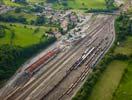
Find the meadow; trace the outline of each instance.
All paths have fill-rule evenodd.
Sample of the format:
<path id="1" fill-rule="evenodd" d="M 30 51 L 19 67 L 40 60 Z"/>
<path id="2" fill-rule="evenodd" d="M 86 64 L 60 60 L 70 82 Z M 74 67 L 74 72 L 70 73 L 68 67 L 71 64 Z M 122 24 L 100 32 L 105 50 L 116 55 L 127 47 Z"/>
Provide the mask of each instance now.
<path id="1" fill-rule="evenodd" d="M 114 100 L 132 100 L 132 59 L 130 59 L 130 62 L 129 60 L 126 70 L 125 68 L 125 72 L 119 85 L 114 94 L 113 99 Z M 127 41 L 125 41 L 125 42 L 122 46 L 117 48 L 115 51 L 117 54 L 117 52 L 125 54 L 129 56 L 131 56 L 132 54 L 132 44 L 131 46 L 132 41 L 132 37 L 128 37 Z"/>
<path id="2" fill-rule="evenodd" d="M 75 8 L 105 8 L 105 0 L 69 0 L 68 2 L 68 6 L 72 8 L 72 7 Z"/>
<path id="3" fill-rule="evenodd" d="M 45 32 L 48 28 L 49 27 L 40 26 L 42 27 L 36 26 L 27 25 L 12 23 L 14 24 L 10 23 L 1 23 L 10 29 L 6 29 L 6 33 L 4 37 L 2 38 L 0 38 L 0 45 L 4 44 L 8 44 L 13 43 L 14 45 L 18 45 L 24 47 L 25 47 L 35 44 L 39 43 L 41 38 L 45 33 Z M 11 30 L 13 30 L 14 34 L 13 40 L 11 37 L 12 37 L 12 33 Z M 43 41 L 46 41 L 47 39 L 46 35 L 44 38 L 43 36 Z M 37 30 L 37 32 L 34 31 Z"/>
<path id="4" fill-rule="evenodd" d="M 115 93 L 113 97 L 113 100 L 132 100 L 132 60 L 130 61 L 129 62 L 127 68 L 123 77 L 120 84 Z"/>
<path id="5" fill-rule="evenodd" d="M 54 7 L 57 8 L 62 8 L 60 7 L 64 8 L 63 7 L 75 9 L 92 9 L 90 8 L 97 9 L 105 9 L 106 7 L 105 0 L 68 0 L 64 3 L 62 3 L 62 5 L 61 5 L 57 3 L 54 4 Z M 65 6 L 62 6 L 63 4 Z"/>
<path id="6" fill-rule="evenodd" d="M 6 5 L 10 6 L 14 6 L 19 7 L 23 5 L 18 3 L 12 2 L 10 1 L 12 0 L 0 0 L 2 2 Z M 27 0 L 28 3 L 33 3 L 31 4 L 38 3 L 45 2 L 45 0 Z"/>
<path id="7" fill-rule="evenodd" d="M 10 6 L 14 6 L 18 7 L 21 6 L 21 5 L 17 3 L 11 2 L 11 0 L 1 0 L 5 5 Z"/>
<path id="8" fill-rule="evenodd" d="M 124 42 L 126 43 L 124 43 L 119 46 L 118 47 L 115 51 L 115 54 L 120 53 L 126 55 L 131 55 L 132 53 L 132 44 L 131 46 L 132 41 L 132 37 L 128 37 L 128 39 Z"/>
<path id="9" fill-rule="evenodd" d="M 31 4 L 38 3 L 42 3 L 49 2 L 53 3 L 53 7 L 57 9 L 64 8 L 80 9 L 92 9 L 90 8 L 97 9 L 105 9 L 106 7 L 106 5 L 105 0 L 68 0 L 66 1 L 64 0 L 64 3 L 62 0 L 60 3 L 56 2 L 54 2 L 51 0 L 27 0 L 28 3 L 33 3 Z M 21 4 L 12 2 L 9 0 L 3 0 L 3 3 L 9 6 L 23 6 Z"/>
<path id="10" fill-rule="evenodd" d="M 27 2 L 32 3 L 39 3 L 47 1 L 45 0 L 27 0 Z"/>
<path id="11" fill-rule="evenodd" d="M 132 82 L 131 78 L 132 76 L 132 62 L 131 60 L 126 61 L 122 61 L 114 60 L 107 66 L 107 68 L 102 74 L 99 80 L 96 84 L 94 88 L 93 89 L 92 93 L 88 100 L 132 100 L 132 88 L 131 90 Z M 132 55 L 132 44 L 131 46 L 132 41 L 132 37 L 127 37 L 127 40 L 115 48 L 117 49 L 114 50 L 114 54 L 123 54 L 128 56 Z"/>
<path id="12" fill-rule="evenodd" d="M 124 70 L 127 66 L 128 62 L 118 61 L 119 60 L 115 61 L 114 61 L 110 63 L 107 67 L 108 67 L 104 72 L 95 86 L 93 90 L 91 95 L 88 100 L 112 100 L 113 94 L 119 83 L 121 79 L 124 72 Z"/>

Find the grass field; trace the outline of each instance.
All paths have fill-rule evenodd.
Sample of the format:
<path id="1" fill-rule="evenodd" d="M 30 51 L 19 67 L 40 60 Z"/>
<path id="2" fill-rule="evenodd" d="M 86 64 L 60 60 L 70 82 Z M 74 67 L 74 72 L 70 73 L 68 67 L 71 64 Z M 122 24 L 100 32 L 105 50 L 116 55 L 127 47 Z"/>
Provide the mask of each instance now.
<path id="1" fill-rule="evenodd" d="M 47 1 L 45 0 L 27 0 L 27 2 L 34 3 L 39 3 Z"/>
<path id="2" fill-rule="evenodd" d="M 105 0 L 69 0 L 68 2 L 68 6 L 72 8 L 72 7 L 75 8 L 104 8 L 105 6 Z"/>
<path id="3" fill-rule="evenodd" d="M 11 2 L 11 0 L 2 0 L 5 5 L 12 6 L 21 6 L 21 5 L 17 3 Z"/>
<path id="4" fill-rule="evenodd" d="M 64 8 L 66 7 L 67 8 L 79 9 L 90 8 L 88 9 L 92 8 L 96 8 L 94 9 L 99 8 L 106 8 L 105 0 L 67 0 L 66 2 L 67 6 L 63 6 L 62 4 L 55 3 L 54 2 L 53 7 L 57 9 Z M 4 4 L 5 4 L 9 6 L 21 6 L 21 4 L 11 2 L 10 0 L 3 0 Z M 42 3 L 43 1 L 43 3 L 47 1 L 45 0 L 27 0 L 28 3 Z"/>
<path id="5" fill-rule="evenodd" d="M 88 9 L 92 8 L 96 8 L 94 9 L 99 8 L 106 8 L 105 1 L 106 0 L 67 0 L 67 6 L 64 6 L 68 8 L 79 9 L 90 8 Z M 62 5 L 56 4 L 55 4 L 55 7 L 58 8 L 60 7 L 61 9 Z"/>
<path id="6" fill-rule="evenodd" d="M 21 6 L 21 4 L 17 3 L 11 2 L 11 0 L 0 0 L 1 1 L 6 5 L 11 6 Z M 45 0 L 27 0 L 28 3 L 34 3 L 32 4 L 37 3 L 45 2 Z"/>
<path id="7" fill-rule="evenodd" d="M 87 100 L 110 100 L 112 99 L 112 95 L 117 87 L 119 83 L 123 73 L 124 73 L 124 70 L 127 66 L 127 62 L 118 61 L 114 61 L 108 65 L 108 67 L 102 75 L 100 80 L 99 78 L 99 80 L 95 86 L 91 95 L 89 99 Z"/>
<path id="8" fill-rule="evenodd" d="M 112 100 L 132 100 L 132 60 L 130 61 L 129 62 L 129 63 L 127 67 L 127 70 L 122 79 L 119 86 L 116 91 L 114 96 Z M 114 51 L 117 53 L 122 53 L 127 55 L 131 55 L 132 53 L 132 44 L 131 46 L 132 41 L 132 37 L 128 37 L 127 41 L 120 47 L 119 47 Z"/>
<path id="9" fill-rule="evenodd" d="M 89 98 L 89 100 L 132 100 L 132 61 L 114 61 L 109 65 L 108 64 L 107 68 L 100 78 L 96 85 L 95 86 L 91 95 Z M 128 56 L 132 54 L 132 44 L 131 46 L 132 41 L 132 37 L 128 37 L 126 41 L 122 44 L 119 45 L 121 46 L 117 46 L 114 52 L 116 54 L 118 53 L 128 55 Z M 123 77 L 123 79 L 122 80 L 121 78 L 126 68 L 128 70 Z M 115 96 L 113 98 L 113 94 L 114 92 Z M 121 84 L 120 82 L 120 78 L 121 80 Z M 116 90 L 117 88 L 117 92 Z"/>
<path id="10" fill-rule="evenodd" d="M 116 92 L 115 93 L 115 97 L 114 95 L 113 100 L 132 100 L 132 60 L 131 60 L 128 65 L 127 68 L 128 71 L 127 71 L 123 77 L 119 86 Z"/>
<path id="11" fill-rule="evenodd" d="M 41 38 L 44 33 L 45 35 L 45 31 L 49 28 L 45 27 L 40 27 L 38 32 L 34 33 L 34 30 L 39 27 L 35 26 L 28 26 L 27 24 L 25 28 L 24 25 L 20 24 L 11 24 L 14 26 L 10 26 L 10 24 L 8 23 L 2 23 L 5 25 L 9 28 L 13 30 L 14 30 L 15 35 L 13 39 L 13 44 L 18 45 L 23 47 L 32 45 L 40 42 L 40 38 Z M 10 44 L 11 42 L 11 32 L 10 30 L 6 30 L 6 34 L 5 37 L 1 38 L 0 39 L 0 44 Z M 46 37 L 42 40 L 46 40 L 47 39 Z"/>
<path id="12" fill-rule="evenodd" d="M 132 37 L 128 37 L 127 41 L 124 42 L 126 43 L 121 44 L 115 51 L 115 53 L 119 53 L 128 55 L 132 54 L 132 43 L 131 45 L 132 41 Z"/>

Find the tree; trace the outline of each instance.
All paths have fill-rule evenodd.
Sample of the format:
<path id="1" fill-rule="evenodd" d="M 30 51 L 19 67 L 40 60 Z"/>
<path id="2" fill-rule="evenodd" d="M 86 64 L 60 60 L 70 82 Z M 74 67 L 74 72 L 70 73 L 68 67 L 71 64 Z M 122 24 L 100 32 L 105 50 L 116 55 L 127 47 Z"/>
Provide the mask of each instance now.
<path id="1" fill-rule="evenodd" d="M 46 21 L 44 20 L 47 19 L 43 16 L 39 16 L 36 18 L 35 25 L 40 25 L 45 24 Z"/>
<path id="2" fill-rule="evenodd" d="M 0 27 L 0 38 L 4 37 L 5 35 L 5 30 L 3 26 L 1 24 Z"/>
<path id="3" fill-rule="evenodd" d="M 21 11 L 21 7 L 20 9 L 19 7 L 15 9 L 15 13 L 20 13 Z"/>

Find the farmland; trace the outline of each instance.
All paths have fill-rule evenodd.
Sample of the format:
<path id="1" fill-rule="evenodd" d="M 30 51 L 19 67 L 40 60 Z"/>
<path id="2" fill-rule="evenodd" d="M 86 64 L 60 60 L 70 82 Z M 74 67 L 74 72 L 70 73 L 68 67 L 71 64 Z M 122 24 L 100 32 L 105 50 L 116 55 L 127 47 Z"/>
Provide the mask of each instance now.
<path id="1" fill-rule="evenodd" d="M 127 41 L 124 41 L 126 42 L 122 44 L 115 50 L 115 54 L 120 53 L 127 55 L 128 55 L 132 54 L 132 44 L 131 46 L 132 41 L 132 37 L 128 37 Z"/>
<path id="2" fill-rule="evenodd" d="M 32 3 L 39 3 L 47 1 L 45 0 L 27 0 L 27 2 Z"/>
<path id="3" fill-rule="evenodd" d="M 6 5 L 10 6 L 14 6 L 18 7 L 22 6 L 22 4 L 11 2 L 11 0 L 0 0 L 1 1 Z M 38 3 L 45 2 L 45 0 L 27 0 L 28 3 L 33 3 L 31 4 Z"/>
<path id="4" fill-rule="evenodd" d="M 106 7 L 106 5 L 105 0 L 93 0 L 95 1 L 89 0 L 69 0 L 67 1 L 63 0 L 59 2 L 61 3 L 55 2 L 54 2 L 51 0 L 46 0 L 48 1 L 44 0 L 27 0 L 28 3 L 33 3 L 31 4 L 38 3 L 43 3 L 48 2 L 53 3 L 53 7 L 57 9 L 61 8 L 65 8 L 80 9 L 91 9 L 89 8 L 98 9 L 105 9 Z M 14 3 L 9 0 L 3 0 L 3 3 L 9 6 L 19 6 L 17 7 L 22 6 L 22 4 L 16 3 Z"/>
<path id="5" fill-rule="evenodd" d="M 78 8 L 105 8 L 105 0 L 94 0 L 94 2 L 90 0 L 82 0 L 84 1 L 80 0 L 74 0 L 76 1 L 72 0 L 74 1 L 68 1 L 68 5 L 69 7 Z"/>
<path id="6" fill-rule="evenodd" d="M 105 1 L 106 0 L 93 0 L 95 1 L 89 0 L 69 0 L 65 2 L 61 5 L 57 3 L 54 4 L 55 9 L 56 8 L 57 8 L 61 7 L 59 8 L 63 7 L 75 9 L 88 9 L 92 8 L 97 9 L 103 9 L 101 8 L 105 9 L 106 8 Z"/>
<path id="7" fill-rule="evenodd" d="M 119 83 L 123 73 L 124 73 L 124 70 L 127 66 L 127 62 L 118 61 L 114 61 L 110 63 L 107 67 L 108 67 L 102 75 L 100 80 L 99 80 L 95 86 L 93 91 L 89 99 L 90 100 L 112 100 L 112 96 Z"/>
<path id="8" fill-rule="evenodd" d="M 130 88 L 130 87 L 132 84 L 131 80 L 132 74 L 131 69 L 132 71 L 132 64 L 131 66 L 132 62 L 130 61 L 121 61 L 115 60 L 111 62 L 107 67 L 107 68 L 101 76 L 99 80 L 96 84 L 94 88 L 90 97 L 89 96 L 89 100 L 111 100 L 113 99 L 111 98 L 115 98 L 112 100 L 127 100 L 131 100 L 132 98 L 130 99 L 129 98 L 132 96 L 130 96 L 132 92 Z M 130 45 L 132 41 L 132 37 L 128 37 L 126 41 L 120 46 L 115 49 L 114 54 L 120 54 L 118 53 L 123 54 L 128 55 L 128 56 L 132 54 L 132 49 L 131 45 Z M 125 71 L 126 71 L 126 69 L 129 70 L 125 73 L 124 77 L 123 75 Z M 116 92 L 114 97 L 113 96 L 114 93 L 116 89 L 117 91 Z M 117 87 L 118 87 L 119 84 L 119 88 L 117 90 Z M 125 98 L 129 97 L 128 99 L 125 99 Z M 122 75 L 123 76 L 123 80 L 122 77 Z M 121 79 L 121 84 L 120 82 Z"/>
<path id="9" fill-rule="evenodd" d="M 9 0 L 1 0 L 5 5 L 12 6 L 18 6 L 16 7 L 22 6 L 20 4 L 12 2 Z"/>
<path id="10" fill-rule="evenodd" d="M 132 76 L 132 61 L 130 61 L 127 67 L 126 72 L 123 77 L 119 86 L 117 89 L 113 98 L 113 100 L 132 100 L 132 78 L 131 80 Z"/>
<path id="11" fill-rule="evenodd" d="M 40 27 L 27 25 L 18 24 L 4 23 L 2 24 L 5 25 L 9 28 L 8 31 L 6 28 L 6 33 L 5 37 L 1 38 L 0 39 L 0 45 L 5 44 L 10 44 L 12 40 L 11 39 L 11 31 L 9 29 L 12 29 L 14 31 L 15 35 L 13 39 L 13 43 L 14 45 L 18 45 L 23 47 L 28 46 L 39 43 L 41 38 L 44 33 L 45 35 L 45 31 L 49 28 L 44 27 Z M 38 27 L 38 32 L 34 33 L 34 32 Z M 43 38 L 44 42 L 47 38 L 45 37 Z"/>
<path id="12" fill-rule="evenodd" d="M 114 94 L 113 99 L 114 100 L 131 100 L 132 98 L 132 88 L 131 90 L 132 82 L 131 78 L 132 76 L 132 61 L 130 58 L 130 62 L 129 60 L 126 70 L 125 68 L 125 72 L 119 85 Z M 124 44 L 120 47 L 119 47 L 115 50 L 116 54 L 118 50 L 119 53 L 127 54 L 125 55 L 131 56 L 132 54 L 132 46 L 131 45 L 132 41 L 132 37 L 128 37 Z"/>

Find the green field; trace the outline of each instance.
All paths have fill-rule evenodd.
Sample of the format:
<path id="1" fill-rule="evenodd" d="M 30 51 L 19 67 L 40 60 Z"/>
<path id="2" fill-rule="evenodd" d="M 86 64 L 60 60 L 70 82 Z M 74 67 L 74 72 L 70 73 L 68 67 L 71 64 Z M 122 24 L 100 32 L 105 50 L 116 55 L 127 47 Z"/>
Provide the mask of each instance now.
<path id="1" fill-rule="evenodd" d="M 20 4 L 12 2 L 10 1 L 12 0 L 2 0 L 5 5 L 12 6 L 20 6 Z"/>
<path id="2" fill-rule="evenodd" d="M 69 0 L 68 2 L 68 6 L 72 8 L 105 8 L 105 0 Z"/>
<path id="3" fill-rule="evenodd" d="M 112 95 L 117 87 L 119 83 L 123 73 L 124 73 L 124 70 L 127 66 L 127 62 L 118 61 L 114 61 L 108 65 L 108 67 L 102 75 L 100 80 L 99 80 L 95 86 L 91 95 L 89 99 L 90 100 L 110 100 L 112 99 Z"/>
<path id="4" fill-rule="evenodd" d="M 126 43 L 120 44 L 120 45 L 115 51 L 116 54 L 119 53 L 123 54 L 128 55 L 132 54 L 132 43 L 131 45 L 132 41 L 132 37 L 128 37 L 127 41 L 124 42 Z"/>
<path id="5" fill-rule="evenodd" d="M 113 100 L 132 100 L 132 61 L 130 61 L 127 67 L 128 72 L 127 70 L 125 74 L 126 75 L 124 75 L 118 88 L 116 92 L 115 93 L 115 97 L 114 95 Z"/>
<path id="6" fill-rule="evenodd" d="M 88 9 L 92 8 L 97 9 L 95 8 L 100 9 L 104 8 L 105 10 L 106 6 L 105 0 L 67 0 L 64 4 L 64 2 L 59 3 L 55 2 L 53 2 L 53 7 L 57 9 L 62 8 L 66 8 L 81 9 Z M 9 0 L 3 0 L 4 4 L 5 4 L 9 6 L 20 6 L 22 5 L 18 3 L 14 3 Z M 34 3 L 32 4 L 37 3 L 44 3 L 47 1 L 45 0 L 27 0 L 28 3 Z"/>
<path id="7" fill-rule="evenodd" d="M 99 9 L 102 8 L 106 8 L 105 1 L 106 0 L 67 0 L 66 5 L 65 7 L 70 8 L 77 9 L 79 9 L 90 8 L 88 9 L 92 8 L 96 8 L 94 9 L 99 8 Z M 64 6 L 57 4 L 55 4 L 55 8 L 59 8 L 60 6 L 60 8 Z"/>
<path id="8" fill-rule="evenodd" d="M 12 25 L 8 23 L 2 23 L 12 30 L 14 30 L 15 35 L 13 39 L 13 44 L 18 45 L 23 47 L 28 46 L 39 43 L 41 38 L 44 33 L 45 35 L 45 31 L 49 28 L 45 27 L 40 27 L 39 26 L 39 31 L 35 33 L 34 32 L 35 29 L 38 28 L 37 26 L 32 26 L 26 25 L 26 26 L 22 24 L 12 24 Z M 1 38 L 0 39 L 0 44 L 10 44 L 11 42 L 11 32 L 10 30 L 6 30 L 6 34 L 5 37 Z M 43 40 L 45 40 L 48 38 L 44 37 Z"/>
<path id="9" fill-rule="evenodd" d="M 27 2 L 32 3 L 39 3 L 47 1 L 45 0 L 27 0 Z"/>
<path id="10" fill-rule="evenodd" d="M 21 4 L 17 3 L 11 2 L 11 0 L 0 0 L 1 1 L 6 5 L 11 6 L 21 6 Z M 37 3 L 45 2 L 45 0 L 27 0 L 28 3 L 34 3 L 32 4 Z"/>
<path id="11" fill-rule="evenodd" d="M 127 61 L 112 61 L 107 67 L 107 68 L 100 78 L 96 85 L 95 86 L 90 97 L 89 96 L 89 100 L 127 100 L 132 100 L 132 87 L 131 89 L 132 83 L 132 60 L 131 62 Z M 132 41 L 132 37 L 128 37 L 126 41 L 123 43 L 119 45 L 121 46 L 117 46 L 114 52 L 116 54 L 120 54 L 118 53 L 123 54 L 128 55 L 128 56 L 132 54 L 132 44 L 131 46 Z M 124 72 L 127 67 L 128 71 L 123 78 L 121 82 L 120 84 L 120 81 Z M 116 93 L 115 94 L 114 99 L 113 98 L 113 93 Z M 119 85 L 119 88 L 118 89 L 117 88 Z M 114 92 L 116 91 L 116 92 L 117 93 Z M 116 90 L 116 88 L 117 90 L 117 91 Z"/>
<path id="12" fill-rule="evenodd" d="M 123 77 L 120 84 L 115 93 L 115 97 L 114 95 L 113 100 L 132 100 L 132 58 L 129 62 L 128 66 L 127 67 L 126 72 Z M 132 55 L 132 44 L 131 46 L 132 41 L 132 37 L 128 37 L 127 41 L 124 43 L 126 44 L 124 44 L 120 47 L 119 47 L 115 50 L 116 54 L 117 52 L 122 53 L 128 55 Z"/>

